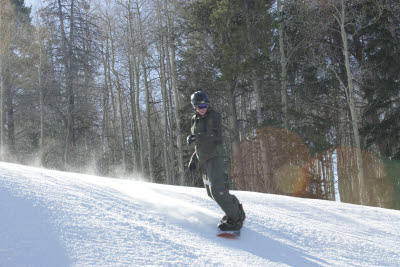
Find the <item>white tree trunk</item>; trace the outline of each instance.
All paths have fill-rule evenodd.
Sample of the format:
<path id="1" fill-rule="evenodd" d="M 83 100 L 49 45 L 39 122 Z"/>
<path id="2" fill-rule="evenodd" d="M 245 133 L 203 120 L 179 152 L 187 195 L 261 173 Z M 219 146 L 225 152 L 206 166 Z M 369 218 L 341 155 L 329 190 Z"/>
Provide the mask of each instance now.
<path id="1" fill-rule="evenodd" d="M 112 60 L 111 62 L 113 75 L 115 76 L 116 80 L 116 84 L 118 95 L 118 104 L 120 120 L 120 133 L 121 137 L 122 159 L 122 169 L 125 174 L 126 168 L 126 154 L 125 135 L 124 118 L 123 113 L 124 115 L 122 101 L 121 87 L 120 83 L 119 74 L 116 70 L 115 67 L 115 53 L 114 41 L 112 35 L 113 31 L 112 33 L 111 25 L 109 23 L 109 31 L 111 46 L 111 50 Z"/>
<path id="2" fill-rule="evenodd" d="M 168 112 L 168 107 L 167 105 L 168 99 L 166 81 L 165 55 L 164 42 L 164 34 L 162 24 L 162 19 L 160 11 L 161 6 L 159 0 L 157 3 L 158 27 L 159 33 L 159 37 L 160 69 L 160 77 L 161 87 L 163 106 L 163 154 L 165 175 L 167 184 L 171 184 L 170 169 L 170 163 L 168 155 L 168 116 L 167 118 Z"/>
<path id="3" fill-rule="evenodd" d="M 139 80 L 140 80 L 139 70 L 138 63 L 137 63 L 135 58 L 133 58 L 136 86 L 136 115 L 138 128 L 139 140 L 140 163 L 140 169 L 143 175 L 145 171 L 145 166 L 144 161 L 145 163 L 144 153 L 144 149 L 143 151 L 144 145 L 143 132 L 141 111 L 139 99 L 140 95 L 140 84 Z"/>
<path id="4" fill-rule="evenodd" d="M 179 185 L 184 185 L 185 177 L 185 173 L 183 159 L 183 149 L 182 134 L 180 116 L 180 103 L 178 94 L 177 85 L 175 54 L 175 48 L 173 34 L 174 36 L 172 22 L 169 14 L 167 14 L 168 24 L 167 22 L 168 28 L 168 43 L 170 55 L 170 65 L 172 81 L 172 86 L 174 97 L 175 115 L 176 125 L 177 151 L 178 162 L 179 178 Z"/>
<path id="5" fill-rule="evenodd" d="M 343 47 L 345 55 L 345 64 L 348 83 L 345 89 L 347 101 L 349 108 L 351 117 L 351 121 L 354 137 L 356 152 L 356 156 L 358 171 L 358 178 L 360 190 L 360 198 L 361 204 L 366 204 L 366 191 L 364 178 L 363 167 L 363 160 L 362 156 L 361 147 L 360 136 L 358 128 L 358 119 L 357 108 L 355 102 L 355 96 L 353 83 L 353 79 L 350 64 L 350 60 L 348 46 L 348 37 L 345 28 L 346 13 L 345 10 L 345 1 L 341 0 L 341 12 L 339 15 L 339 22 L 341 31 L 341 35 L 343 43 Z"/>
<path id="6" fill-rule="evenodd" d="M 139 163 L 140 157 L 137 150 L 139 149 L 138 144 L 138 129 L 136 109 L 136 102 L 139 101 L 135 96 L 135 87 L 138 92 L 139 88 L 135 86 L 135 78 L 134 80 L 135 73 L 135 69 L 134 65 L 135 65 L 134 37 L 133 20 L 133 16 L 131 8 L 131 0 L 129 0 L 127 8 L 128 16 L 127 18 L 128 22 L 128 32 L 129 44 L 128 53 L 129 75 L 129 80 L 130 94 L 131 102 L 130 100 L 132 118 L 131 121 L 131 135 L 132 141 L 131 145 L 132 155 L 132 161 L 133 171 L 139 170 L 140 161 Z"/>
<path id="7" fill-rule="evenodd" d="M 43 54 L 43 44 L 40 33 L 40 26 L 38 26 L 38 30 L 39 52 L 39 56 L 38 77 L 39 94 L 40 100 L 40 129 L 39 150 L 39 155 L 40 165 L 42 165 L 44 160 L 44 89 L 42 83 L 42 76 Z"/>
<path id="8" fill-rule="evenodd" d="M 148 139 L 147 138 L 148 150 L 149 172 L 149 177 L 151 182 L 154 182 L 154 174 L 153 151 L 153 144 L 152 142 L 153 136 L 151 128 L 150 104 L 150 89 L 148 84 L 147 75 L 147 71 L 145 63 L 145 59 L 146 55 L 142 26 L 141 15 L 138 3 L 137 4 L 137 10 L 139 29 L 139 33 L 141 42 L 140 47 L 141 45 L 141 63 L 143 72 L 143 76 L 145 86 L 146 108 L 146 120 Z"/>

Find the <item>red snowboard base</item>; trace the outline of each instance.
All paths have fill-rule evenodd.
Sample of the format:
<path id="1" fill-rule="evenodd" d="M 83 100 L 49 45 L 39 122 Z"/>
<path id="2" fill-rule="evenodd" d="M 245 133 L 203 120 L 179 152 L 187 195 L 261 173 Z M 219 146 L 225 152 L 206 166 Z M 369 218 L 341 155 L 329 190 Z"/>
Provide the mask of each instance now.
<path id="1" fill-rule="evenodd" d="M 240 231 L 219 231 L 219 233 L 217 233 L 217 237 L 218 236 L 222 238 L 233 239 L 237 239 L 240 235 Z"/>

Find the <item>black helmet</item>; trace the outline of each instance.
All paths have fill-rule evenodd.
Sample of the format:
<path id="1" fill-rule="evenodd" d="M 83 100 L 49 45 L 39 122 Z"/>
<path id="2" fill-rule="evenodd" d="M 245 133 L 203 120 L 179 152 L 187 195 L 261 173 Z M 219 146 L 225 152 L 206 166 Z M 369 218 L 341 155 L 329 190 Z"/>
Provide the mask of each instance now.
<path id="1" fill-rule="evenodd" d="M 194 108 L 195 108 L 199 105 L 204 104 L 209 104 L 209 99 L 207 94 L 203 91 L 198 91 L 194 93 L 193 93 L 191 97 L 191 102 Z"/>

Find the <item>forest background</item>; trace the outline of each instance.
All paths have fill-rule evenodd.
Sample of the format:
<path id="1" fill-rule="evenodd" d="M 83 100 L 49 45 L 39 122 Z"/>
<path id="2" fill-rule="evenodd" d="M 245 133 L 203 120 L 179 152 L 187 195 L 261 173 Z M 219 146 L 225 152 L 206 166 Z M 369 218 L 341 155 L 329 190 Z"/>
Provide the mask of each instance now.
<path id="1" fill-rule="evenodd" d="M 331 200 L 388 208 L 400 209 L 400 2 L 396 0 L 105 0 L 44 0 L 34 11 L 21 0 L 0 0 L 0 156 L 2 160 L 72 171 L 119 177 L 128 177 L 138 173 L 151 182 L 179 185 L 202 186 L 201 172 L 188 173 L 187 164 L 194 149 L 184 142 L 190 133 L 190 122 L 194 111 L 190 102 L 190 94 L 203 89 L 209 96 L 213 107 L 222 113 L 227 183 L 235 189 Z"/>

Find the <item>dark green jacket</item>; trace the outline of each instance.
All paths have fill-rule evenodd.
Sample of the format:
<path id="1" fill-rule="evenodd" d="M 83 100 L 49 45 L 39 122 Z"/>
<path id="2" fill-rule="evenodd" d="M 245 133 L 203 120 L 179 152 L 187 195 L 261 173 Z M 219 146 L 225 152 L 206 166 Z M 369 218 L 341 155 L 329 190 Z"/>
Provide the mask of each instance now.
<path id="1" fill-rule="evenodd" d="M 195 156 L 201 164 L 210 159 L 219 156 L 223 156 L 224 153 L 222 141 L 222 125 L 221 114 L 209 107 L 206 114 L 203 116 L 197 113 L 192 117 L 191 126 L 191 133 L 196 136 L 195 143 L 195 152 L 192 156 L 192 160 L 196 160 Z"/>

